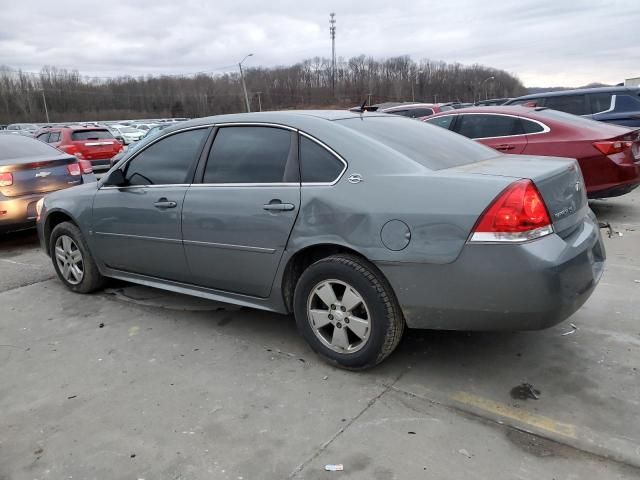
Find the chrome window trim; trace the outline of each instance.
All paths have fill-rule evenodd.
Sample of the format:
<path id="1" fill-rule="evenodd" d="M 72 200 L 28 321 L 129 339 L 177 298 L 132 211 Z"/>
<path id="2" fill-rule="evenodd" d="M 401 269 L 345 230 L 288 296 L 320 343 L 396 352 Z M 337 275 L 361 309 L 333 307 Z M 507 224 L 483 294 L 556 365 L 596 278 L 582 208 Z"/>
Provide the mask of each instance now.
<path id="1" fill-rule="evenodd" d="M 446 116 L 479 115 L 484 115 L 503 116 L 515 118 L 522 120 L 530 121 L 539 125 L 543 127 L 543 131 L 539 132 L 519 134 L 502 136 L 486 137 L 477 137 L 475 138 L 465 137 L 474 140 L 484 140 L 502 138 L 506 138 L 537 135 L 548 133 L 551 131 L 550 127 L 540 121 L 536 120 L 530 118 L 517 115 L 491 112 L 463 112 L 463 113 L 444 115 L 442 116 Z"/>
<path id="2" fill-rule="evenodd" d="M 326 150 L 334 156 L 343 163 L 343 168 L 335 180 L 331 182 L 301 182 L 301 186 L 332 186 L 338 183 L 341 179 L 348 168 L 348 164 L 346 160 L 339 154 L 333 149 L 325 143 L 310 135 L 298 129 L 298 133 L 308 139 L 314 142 Z M 298 157 L 299 165 L 301 165 L 300 159 Z"/>
<path id="3" fill-rule="evenodd" d="M 106 232 L 94 231 L 93 234 L 95 235 L 116 237 L 123 238 L 127 238 L 145 240 L 149 240 L 158 241 L 162 242 L 175 244 L 182 243 L 182 239 L 177 239 L 158 237 L 138 235 L 128 234 L 123 234 Z"/>
<path id="4" fill-rule="evenodd" d="M 155 184 L 153 185 L 141 185 L 119 186 L 103 186 L 98 189 L 101 190 L 110 190 L 114 189 L 123 190 L 131 189 L 148 188 L 158 188 L 181 187 L 188 187 L 192 184 Z"/>
<path id="5" fill-rule="evenodd" d="M 300 187 L 300 183 L 296 182 L 280 182 L 268 183 L 263 183 L 194 183 L 189 186 L 193 188 L 210 187 Z"/>
<path id="6" fill-rule="evenodd" d="M 213 242 L 208 242 L 192 240 L 182 240 L 185 245 L 201 246 L 214 248 L 218 248 L 251 252 L 258 253 L 272 254 L 276 252 L 276 249 L 260 247 L 242 245 L 232 244 L 228 244 Z"/>

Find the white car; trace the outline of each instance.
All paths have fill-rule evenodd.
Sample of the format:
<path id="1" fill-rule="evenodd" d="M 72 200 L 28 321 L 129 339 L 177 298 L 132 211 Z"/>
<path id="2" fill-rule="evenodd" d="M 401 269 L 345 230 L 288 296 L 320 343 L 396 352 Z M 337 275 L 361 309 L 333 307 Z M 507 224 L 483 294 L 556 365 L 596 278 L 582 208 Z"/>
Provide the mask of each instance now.
<path id="1" fill-rule="evenodd" d="M 145 135 L 144 131 L 129 126 L 121 125 L 111 125 L 109 127 L 115 135 L 117 134 L 122 137 L 127 145 L 138 141 Z"/>

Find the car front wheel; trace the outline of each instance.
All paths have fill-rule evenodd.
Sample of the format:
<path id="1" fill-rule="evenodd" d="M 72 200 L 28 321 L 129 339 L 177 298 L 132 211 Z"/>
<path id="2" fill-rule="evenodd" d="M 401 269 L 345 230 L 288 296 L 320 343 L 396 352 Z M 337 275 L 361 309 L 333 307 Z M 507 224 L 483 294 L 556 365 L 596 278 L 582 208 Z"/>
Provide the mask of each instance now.
<path id="1" fill-rule="evenodd" d="M 404 329 L 404 320 L 393 291 L 386 280 L 375 267 L 365 260 L 352 255 L 335 255 L 320 260 L 308 267 L 301 276 L 296 287 L 294 297 L 294 311 L 298 327 L 304 337 L 315 351 L 327 360 L 343 368 L 362 369 L 374 366 L 386 358 L 398 345 Z"/>
<path id="2" fill-rule="evenodd" d="M 51 234 L 49 242 L 50 255 L 58 278 L 71 290 L 78 293 L 90 293 L 104 287 L 105 279 L 100 273 L 78 227 L 70 222 L 64 222 L 55 226 Z"/>

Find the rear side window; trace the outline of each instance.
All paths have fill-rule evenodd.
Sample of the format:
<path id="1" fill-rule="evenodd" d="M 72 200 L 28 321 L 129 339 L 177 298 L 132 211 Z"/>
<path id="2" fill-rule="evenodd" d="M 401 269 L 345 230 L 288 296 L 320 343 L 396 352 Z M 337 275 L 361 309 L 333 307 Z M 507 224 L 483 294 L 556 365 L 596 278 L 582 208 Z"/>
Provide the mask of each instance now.
<path id="1" fill-rule="evenodd" d="M 366 118 L 350 118 L 336 121 L 336 122 L 392 149 L 431 170 L 437 170 L 474 163 L 496 157 L 498 155 L 495 150 L 446 130 L 433 128 L 422 122 L 391 116 L 374 116 Z"/>
<path id="2" fill-rule="evenodd" d="M 300 165 L 302 178 L 302 182 L 313 183 L 333 183 L 339 176 L 344 168 L 344 164 L 326 149 L 315 142 L 303 136 L 300 136 L 300 158 Z"/>
<path id="3" fill-rule="evenodd" d="M 564 96 L 557 96 L 542 98 L 538 101 L 538 105 L 576 115 L 586 115 L 592 113 L 586 108 L 584 95 L 566 95 Z"/>
<path id="4" fill-rule="evenodd" d="M 392 110 L 385 113 L 393 114 L 394 115 L 407 116 L 409 115 L 409 111 L 407 110 Z"/>
<path id="5" fill-rule="evenodd" d="M 294 175 L 293 170 L 297 170 L 297 165 L 290 161 L 292 138 L 291 132 L 285 129 L 265 127 L 222 127 L 217 133 L 205 169 L 203 183 L 281 183 L 292 179 L 298 180 L 299 175 Z"/>
<path id="6" fill-rule="evenodd" d="M 524 133 L 528 134 L 539 133 L 544 131 L 544 127 L 538 123 L 522 118 L 521 117 L 522 128 L 523 126 Z"/>
<path id="7" fill-rule="evenodd" d="M 499 115 L 467 114 L 460 117 L 456 130 L 462 135 L 472 139 L 511 136 L 523 133 L 519 119 L 515 117 Z"/>
<path id="8" fill-rule="evenodd" d="M 99 140 L 102 139 L 114 139 L 113 135 L 106 129 L 94 130 L 81 130 L 72 132 L 71 137 L 72 141 Z"/>
<path id="9" fill-rule="evenodd" d="M 47 132 L 42 134 L 41 134 L 37 136 L 37 139 L 43 142 L 48 142 L 48 141 L 50 134 L 51 133 Z"/>
<path id="10" fill-rule="evenodd" d="M 611 105 L 612 95 L 611 93 L 599 93 L 595 94 L 591 94 L 587 95 L 591 109 L 591 113 L 595 114 L 610 109 Z"/>
<path id="11" fill-rule="evenodd" d="M 456 117 L 453 115 L 446 115 L 448 116 L 437 117 L 425 120 L 425 122 L 434 125 L 447 129 L 450 129 L 451 125 Z"/>
<path id="12" fill-rule="evenodd" d="M 407 116 L 411 118 L 418 118 L 433 115 L 434 111 L 432 109 L 428 108 L 415 108 L 417 109 L 412 109 L 408 110 Z"/>
<path id="13" fill-rule="evenodd" d="M 184 184 L 192 166 L 199 157 L 208 129 L 198 129 L 178 133 L 163 139 L 150 146 L 132 159 L 126 166 L 125 177 L 129 185 L 157 185 Z"/>
<path id="14" fill-rule="evenodd" d="M 59 133 L 61 132 L 52 132 L 48 140 L 48 143 L 55 143 L 60 141 L 61 134 Z"/>

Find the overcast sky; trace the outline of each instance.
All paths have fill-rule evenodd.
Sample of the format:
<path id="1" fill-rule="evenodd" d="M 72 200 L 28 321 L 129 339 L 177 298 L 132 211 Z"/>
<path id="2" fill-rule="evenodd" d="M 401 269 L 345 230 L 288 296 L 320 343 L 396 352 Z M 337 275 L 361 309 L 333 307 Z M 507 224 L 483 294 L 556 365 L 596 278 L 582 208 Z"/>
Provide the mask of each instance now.
<path id="1" fill-rule="evenodd" d="M 477 63 L 506 70 L 516 75 L 528 86 L 578 86 L 594 82 L 615 84 L 627 78 L 640 76 L 640 0 L 502 0 L 493 2 L 468 0 L 431 0 L 395 1 L 361 0 L 337 1 L 165 0 L 53 1 L 4 1 L 0 9 L 0 64 L 37 72 L 44 64 L 79 70 L 83 74 L 97 75 L 183 73 L 202 71 L 228 71 L 249 52 L 255 53 L 246 66 L 269 66 L 290 64 L 315 56 L 330 56 L 328 13 L 335 10 L 337 22 L 337 55 L 345 58 L 361 54 L 382 57 L 409 55 L 416 60 L 423 58 L 468 64 Z"/>

